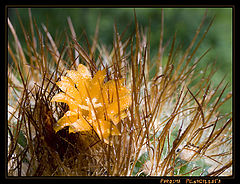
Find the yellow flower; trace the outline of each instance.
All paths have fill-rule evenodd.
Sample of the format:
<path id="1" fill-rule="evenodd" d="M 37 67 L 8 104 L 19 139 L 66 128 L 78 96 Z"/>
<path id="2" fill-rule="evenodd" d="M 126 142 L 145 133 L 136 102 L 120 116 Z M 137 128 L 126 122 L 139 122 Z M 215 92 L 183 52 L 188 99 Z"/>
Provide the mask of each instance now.
<path id="1" fill-rule="evenodd" d="M 57 124 L 54 125 L 54 129 L 56 132 L 65 127 L 65 126 L 69 126 L 69 132 L 89 131 L 93 129 L 104 142 L 109 143 L 109 135 L 120 135 L 120 133 L 116 126 L 121 120 L 127 116 L 126 109 L 130 106 L 131 102 L 131 97 L 130 92 L 124 85 L 124 79 L 115 80 L 111 80 L 105 83 L 104 82 L 105 77 L 106 73 L 105 69 L 97 72 L 93 78 L 88 70 L 84 65 L 80 64 L 78 67 L 77 71 L 73 70 L 66 70 L 69 77 L 63 76 L 60 81 L 56 83 L 60 88 L 63 92 L 58 93 L 53 97 L 51 101 L 60 102 L 66 103 L 69 107 L 69 111 L 66 112 L 63 117 L 58 120 Z"/>

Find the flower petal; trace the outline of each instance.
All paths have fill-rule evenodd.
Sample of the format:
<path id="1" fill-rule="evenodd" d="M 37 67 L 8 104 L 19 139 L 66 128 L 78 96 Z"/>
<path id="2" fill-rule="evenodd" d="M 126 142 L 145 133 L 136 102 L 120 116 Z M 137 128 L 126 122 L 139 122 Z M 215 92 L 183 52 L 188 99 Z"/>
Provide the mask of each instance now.
<path id="1" fill-rule="evenodd" d="M 51 99 L 51 102 L 55 101 L 56 102 L 62 102 L 66 103 L 69 107 L 70 112 L 71 111 L 73 111 L 77 112 L 79 108 L 77 103 L 72 98 L 61 92 L 57 94 Z"/>
<path id="2" fill-rule="evenodd" d="M 66 77 L 61 77 L 61 81 L 59 81 L 56 83 L 60 88 L 63 91 L 72 98 L 80 103 L 81 103 L 81 97 L 79 91 L 75 87 L 74 82 L 70 79 L 72 78 Z"/>
<path id="3" fill-rule="evenodd" d="M 77 71 L 73 70 L 67 70 L 68 77 L 69 76 L 72 80 L 75 84 L 81 83 L 80 82 L 83 80 L 88 80 L 92 78 L 88 77 L 87 77 L 83 75 Z"/>
<path id="4" fill-rule="evenodd" d="M 119 110 L 120 112 L 126 109 L 130 106 L 131 102 L 131 97 L 129 93 L 128 95 L 122 96 L 119 97 L 119 103 L 118 105 L 118 101 L 116 98 L 113 102 L 113 103 L 108 104 L 107 109 L 108 116 L 109 115 L 114 115 L 118 114 Z M 120 108 L 120 109 L 118 108 L 119 106 Z"/>
<path id="5" fill-rule="evenodd" d="M 79 64 L 78 67 L 78 69 L 77 69 L 79 73 L 80 73 L 82 77 L 87 79 L 91 79 L 91 74 L 87 68 L 87 67 L 81 64 Z"/>
<path id="6" fill-rule="evenodd" d="M 93 85 L 100 84 L 98 83 L 103 84 L 104 80 L 106 76 L 106 70 L 104 69 L 102 70 L 97 71 L 97 72 L 94 76 L 91 82 Z"/>
<path id="7" fill-rule="evenodd" d="M 63 117 L 59 119 L 57 123 L 55 124 L 54 124 L 53 128 L 55 131 L 56 132 L 65 127 L 70 125 L 72 123 L 76 121 L 77 119 L 77 113 L 71 112 L 72 111 L 67 111 Z"/>
<path id="8" fill-rule="evenodd" d="M 109 80 L 108 82 L 104 83 L 104 87 L 107 89 L 111 88 L 116 89 L 116 87 L 115 84 L 116 86 L 115 81 L 116 81 L 118 86 L 121 87 L 125 84 L 124 83 L 125 79 L 119 79 L 115 80 Z"/>
<path id="9" fill-rule="evenodd" d="M 76 85 L 76 86 L 79 91 L 81 95 L 82 96 L 86 97 L 87 94 L 85 89 L 84 82 L 86 85 L 87 86 L 91 85 L 89 84 L 91 79 L 91 77 L 86 77 L 77 71 L 71 70 L 67 70 L 67 72 L 69 76 Z"/>
<path id="10" fill-rule="evenodd" d="M 67 111 L 62 118 L 60 118 L 58 122 L 53 127 L 56 132 L 65 127 L 66 126 L 70 126 L 69 131 L 69 133 L 74 132 L 84 131 L 88 131 L 92 129 L 92 128 L 89 124 L 83 117 L 80 113 L 73 112 L 71 111 Z"/>
<path id="11" fill-rule="evenodd" d="M 81 118 L 82 119 L 77 119 L 74 123 L 70 124 L 70 125 L 73 130 L 73 132 L 86 131 L 88 131 L 92 129 L 92 128 L 85 119 Z M 70 130 L 69 132 L 71 133 Z"/>
<path id="12" fill-rule="evenodd" d="M 120 117 L 119 119 L 118 113 L 114 115 L 112 114 L 108 114 L 110 118 L 113 122 L 115 125 L 119 123 L 121 119 L 123 119 L 127 117 L 127 113 L 125 111 L 121 111 L 120 113 Z"/>
<path id="13" fill-rule="evenodd" d="M 91 98 L 98 98 L 98 100 L 101 96 L 101 92 L 105 77 L 106 77 L 106 70 L 104 69 L 105 70 L 98 71 L 94 76 L 90 83 L 89 88 L 89 90 Z"/>
<path id="14" fill-rule="evenodd" d="M 111 103 L 117 98 L 116 89 L 116 84 L 114 83 L 117 83 L 118 88 L 118 94 L 120 90 L 119 89 L 125 88 L 124 86 L 123 88 L 124 79 L 120 79 L 118 80 L 111 80 L 107 82 L 103 85 L 103 89 L 102 90 L 105 104 L 106 103 Z M 124 94 L 120 94 L 119 96 L 126 95 Z"/>
<path id="15" fill-rule="evenodd" d="M 109 137 L 111 132 L 111 135 L 120 135 L 120 133 L 116 126 L 110 122 L 109 121 L 101 120 L 99 119 L 98 121 L 94 121 L 93 124 L 93 129 L 95 130 L 99 137 L 104 139 Z M 99 125 L 98 123 L 99 121 Z"/>

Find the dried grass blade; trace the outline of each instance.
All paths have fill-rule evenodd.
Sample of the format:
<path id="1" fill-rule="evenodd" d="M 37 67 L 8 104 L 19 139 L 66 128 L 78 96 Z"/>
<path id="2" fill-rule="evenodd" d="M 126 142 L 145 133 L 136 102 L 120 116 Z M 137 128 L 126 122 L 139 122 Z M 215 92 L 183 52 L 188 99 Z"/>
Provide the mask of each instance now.
<path id="1" fill-rule="evenodd" d="M 77 39 L 73 24 L 72 23 L 71 19 L 69 16 L 67 19 L 70 29 L 72 35 L 72 39 L 75 40 Z M 73 57 L 77 59 L 75 60 L 76 62 L 75 63 L 77 67 L 80 63 L 79 60 L 78 53 L 75 48 L 74 51 L 74 56 L 76 57 Z"/>
<path id="2" fill-rule="evenodd" d="M 187 88 L 191 95 L 194 99 L 198 105 L 200 112 L 201 112 L 202 120 L 203 125 L 205 125 L 204 113 L 203 110 L 202 105 L 201 105 L 193 94 L 188 87 Z"/>
<path id="3" fill-rule="evenodd" d="M 208 174 L 207 176 L 218 176 L 226 170 L 232 166 L 232 161 L 229 162 L 221 168 L 216 171 L 214 171 Z"/>
<path id="4" fill-rule="evenodd" d="M 88 55 L 76 40 L 73 40 L 75 44 L 75 48 L 79 54 L 84 60 L 91 69 L 92 70 L 96 71 L 95 72 L 97 71 L 97 67 L 96 67 L 94 62 L 90 59 Z"/>
<path id="5" fill-rule="evenodd" d="M 29 68 L 27 66 L 27 61 L 24 54 L 22 47 L 17 35 L 15 30 L 9 18 L 7 19 L 8 21 L 8 25 L 10 29 L 15 40 L 16 45 L 18 52 L 19 50 L 20 57 L 22 61 L 23 65 L 22 63 L 22 66 L 24 73 L 29 73 Z"/>

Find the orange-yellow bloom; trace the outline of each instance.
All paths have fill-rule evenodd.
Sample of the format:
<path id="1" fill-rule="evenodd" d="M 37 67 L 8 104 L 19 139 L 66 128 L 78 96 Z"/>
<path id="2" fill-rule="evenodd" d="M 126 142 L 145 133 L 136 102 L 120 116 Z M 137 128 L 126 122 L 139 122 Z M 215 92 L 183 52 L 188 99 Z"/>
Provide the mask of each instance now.
<path id="1" fill-rule="evenodd" d="M 109 143 L 109 135 L 120 135 L 120 133 L 116 126 L 121 120 L 127 116 L 126 109 L 130 106 L 131 102 L 131 97 L 130 92 L 124 85 L 124 79 L 115 80 L 111 80 L 105 83 L 104 81 L 106 74 L 105 70 L 98 71 L 93 78 L 88 70 L 84 65 L 80 64 L 78 67 L 77 71 L 73 70 L 67 70 L 68 77 L 61 77 L 61 81 L 56 83 L 63 92 L 58 93 L 53 97 L 51 101 L 60 102 L 66 103 L 69 107 L 69 111 L 66 112 L 63 117 L 59 119 L 57 123 L 54 125 L 54 129 L 56 132 L 65 127 L 65 126 L 69 126 L 69 131 L 70 133 L 74 132 L 94 130 L 98 135 L 102 139 L 107 143 Z"/>

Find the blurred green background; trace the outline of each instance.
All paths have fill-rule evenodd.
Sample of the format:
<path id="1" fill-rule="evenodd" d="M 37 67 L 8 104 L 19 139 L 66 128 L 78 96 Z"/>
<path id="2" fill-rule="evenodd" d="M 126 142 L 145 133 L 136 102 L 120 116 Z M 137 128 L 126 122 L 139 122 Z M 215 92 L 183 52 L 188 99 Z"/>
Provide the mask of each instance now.
<path id="1" fill-rule="evenodd" d="M 41 27 L 41 23 L 43 23 L 47 26 L 49 31 L 54 38 L 60 35 L 64 35 L 64 31 L 69 31 L 67 20 L 67 16 L 71 17 L 77 36 L 80 36 L 83 30 L 85 30 L 90 41 L 93 38 L 98 18 L 100 15 L 99 41 L 111 49 L 114 33 L 114 25 L 115 23 L 120 34 L 130 22 L 134 23 L 134 13 L 133 8 L 31 8 L 31 12 L 37 23 L 39 28 Z M 203 52 L 210 48 L 212 48 L 210 52 L 206 55 L 200 63 L 198 67 L 203 67 L 216 60 L 218 70 L 212 81 L 215 86 L 220 82 L 225 74 L 227 74 L 226 79 L 230 86 L 229 91 L 232 89 L 232 8 L 207 8 L 208 14 L 207 22 L 202 29 L 205 30 L 212 17 L 216 16 L 213 24 L 205 39 L 194 57 L 200 57 Z M 204 8 L 164 8 L 164 43 L 165 43 L 174 36 L 175 32 L 177 32 L 177 43 L 183 43 L 183 49 L 186 49 L 193 37 L 200 23 L 206 9 Z M 161 8 L 135 8 L 138 21 L 140 26 L 143 27 L 151 26 L 151 56 L 155 55 L 159 46 L 161 23 Z M 16 14 L 16 8 L 8 8 L 8 16 L 16 30 L 19 38 L 22 43 L 25 42 L 23 34 L 18 20 Z M 25 27 L 30 33 L 28 9 L 26 8 L 17 8 L 17 9 Z M 231 106 L 232 102 L 228 102 L 224 108 L 228 108 L 228 113 Z M 10 31 L 9 32 L 9 36 L 10 44 L 12 39 Z M 133 25 L 129 28 L 130 32 L 134 29 Z M 203 31 L 201 31 L 200 38 L 203 33 Z"/>

